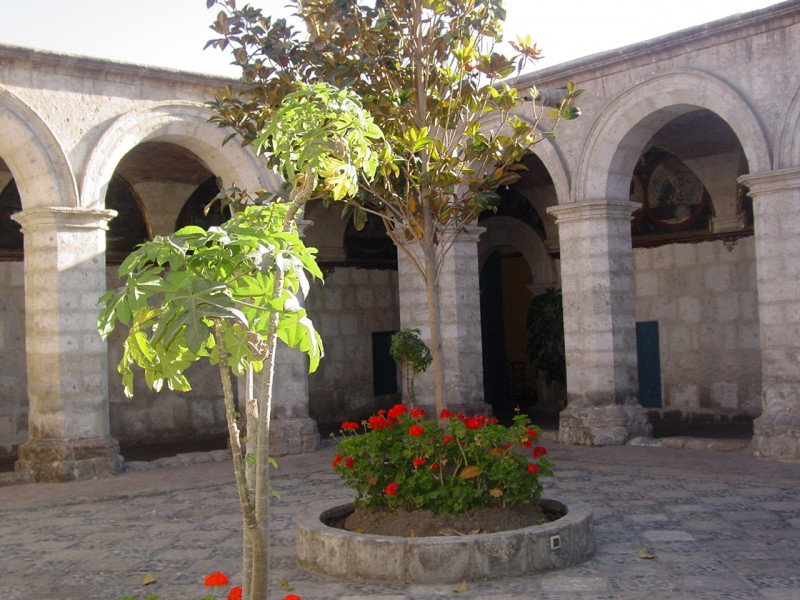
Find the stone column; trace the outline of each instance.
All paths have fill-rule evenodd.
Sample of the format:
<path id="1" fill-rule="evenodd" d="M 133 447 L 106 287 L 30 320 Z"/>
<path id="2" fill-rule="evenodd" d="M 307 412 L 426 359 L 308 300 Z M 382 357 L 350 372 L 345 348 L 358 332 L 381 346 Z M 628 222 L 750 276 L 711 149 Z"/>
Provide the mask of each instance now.
<path id="1" fill-rule="evenodd" d="M 279 456 L 314 452 L 319 449 L 320 437 L 316 423 L 309 414 L 308 375 L 308 360 L 302 352 L 291 349 L 279 341 L 276 357 L 270 436 L 270 455 Z M 297 225 L 302 236 L 312 222 L 307 220 L 299 220 Z"/>
<path id="2" fill-rule="evenodd" d="M 64 481 L 113 474 L 121 466 L 118 443 L 110 435 L 107 372 L 107 348 L 96 329 L 97 301 L 106 288 L 105 251 L 105 230 L 115 211 L 54 207 L 26 209 L 13 216 L 21 223 L 24 237 L 26 352 L 29 405 L 29 440 L 20 447 L 16 470 L 31 473 L 35 481 Z"/>
<path id="3" fill-rule="evenodd" d="M 762 415 L 755 420 L 752 445 L 755 455 L 784 460 L 800 460 L 800 262 L 795 252 L 800 245 L 800 167 L 785 170 L 741 176 L 738 181 L 749 187 L 753 202 L 754 210 L 762 372 Z"/>
<path id="4" fill-rule="evenodd" d="M 476 226 L 469 227 L 456 238 L 445 258 L 438 282 L 444 354 L 445 388 L 445 402 L 450 410 L 458 412 L 487 414 L 492 409 L 484 401 L 480 311 L 478 239 L 485 229 Z M 406 328 L 419 328 L 425 341 L 430 341 L 426 295 L 424 283 L 404 253 L 398 251 L 398 272 L 401 327 Z M 432 411 L 434 406 L 433 381 L 430 371 L 418 375 L 415 381 L 415 389 L 419 404 Z"/>
<path id="5" fill-rule="evenodd" d="M 556 217 L 559 230 L 567 371 L 567 407 L 560 413 L 559 442 L 587 445 L 625 444 L 632 437 L 651 434 L 645 411 L 638 403 L 638 389 L 631 234 L 630 228 L 631 216 L 636 205 L 626 201 L 613 201 L 562 205 L 549 208 L 548 212 Z"/>

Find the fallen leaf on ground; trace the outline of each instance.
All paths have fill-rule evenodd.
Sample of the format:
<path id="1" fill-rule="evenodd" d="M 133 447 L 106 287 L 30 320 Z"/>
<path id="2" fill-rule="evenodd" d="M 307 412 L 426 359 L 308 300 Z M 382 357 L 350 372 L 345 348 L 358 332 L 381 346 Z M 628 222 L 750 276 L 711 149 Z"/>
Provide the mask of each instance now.
<path id="1" fill-rule="evenodd" d="M 289 592 L 293 590 L 294 589 L 289 583 L 286 579 L 282 579 L 280 583 L 281 588 L 285 591 Z"/>
<path id="2" fill-rule="evenodd" d="M 644 549 L 639 549 L 638 554 L 639 558 L 649 560 L 654 558 L 654 555 Z"/>
<path id="3" fill-rule="evenodd" d="M 468 585 L 465 579 L 458 587 L 453 590 L 456 593 L 465 593 L 468 589 Z"/>
<path id="4" fill-rule="evenodd" d="M 143 577 L 142 581 L 142 585 L 146 586 L 155 583 L 156 579 L 152 572 L 147 572 Z"/>

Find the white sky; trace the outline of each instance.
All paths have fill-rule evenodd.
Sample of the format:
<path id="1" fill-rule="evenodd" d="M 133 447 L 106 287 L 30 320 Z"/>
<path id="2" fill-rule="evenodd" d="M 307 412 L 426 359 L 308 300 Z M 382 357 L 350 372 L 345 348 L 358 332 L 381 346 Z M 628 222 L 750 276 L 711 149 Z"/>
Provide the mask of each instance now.
<path id="1" fill-rule="evenodd" d="M 237 77 L 239 72 L 231 66 L 229 55 L 214 49 L 203 50 L 206 41 L 215 36 L 209 28 L 216 11 L 207 9 L 205 0 L 0 0 L 0 43 L 176 69 Z M 776 0 L 673 0 L 661 3 L 638 0 L 568 0 L 564 2 L 535 0 L 505 0 L 508 16 L 504 29 L 508 39 L 527 33 L 544 50 L 545 58 L 537 64 L 540 68 L 641 41 L 728 16 L 777 4 Z M 265 11 L 285 11 L 286 0 L 250 0 Z"/>

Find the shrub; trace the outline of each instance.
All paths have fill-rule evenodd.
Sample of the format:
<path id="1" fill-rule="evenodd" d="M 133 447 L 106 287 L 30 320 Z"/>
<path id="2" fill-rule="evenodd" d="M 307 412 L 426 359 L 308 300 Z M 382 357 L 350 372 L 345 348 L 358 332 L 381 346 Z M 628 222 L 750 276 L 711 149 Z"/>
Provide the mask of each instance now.
<path id="1" fill-rule="evenodd" d="M 356 506 L 405 510 L 426 509 L 438 513 L 462 514 L 468 510 L 501 506 L 519 506 L 539 499 L 542 491 L 540 475 L 552 475 L 552 466 L 546 457 L 548 450 L 536 444 L 541 430 L 531 425 L 527 415 L 517 414 L 510 426 L 501 425 L 495 418 L 455 414 L 443 409 L 439 422 L 425 420 L 425 410 L 398 404 L 388 411 L 381 411 L 361 423 L 344 422 L 332 466 L 357 493 Z"/>

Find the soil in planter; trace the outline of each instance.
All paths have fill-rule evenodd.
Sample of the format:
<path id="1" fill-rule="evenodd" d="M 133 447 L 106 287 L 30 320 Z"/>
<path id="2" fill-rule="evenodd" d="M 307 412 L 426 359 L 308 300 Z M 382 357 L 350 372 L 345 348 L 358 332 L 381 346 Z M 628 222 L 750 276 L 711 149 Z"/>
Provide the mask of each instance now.
<path id="1" fill-rule="evenodd" d="M 427 510 L 399 511 L 359 507 L 339 521 L 327 524 L 353 532 L 404 537 L 423 537 L 447 535 L 463 535 L 496 532 L 517 529 L 549 522 L 562 517 L 565 513 L 548 506 L 544 507 L 535 502 L 523 506 L 510 508 L 502 507 L 473 510 L 461 515 L 437 514 Z"/>

